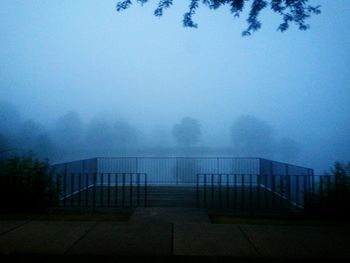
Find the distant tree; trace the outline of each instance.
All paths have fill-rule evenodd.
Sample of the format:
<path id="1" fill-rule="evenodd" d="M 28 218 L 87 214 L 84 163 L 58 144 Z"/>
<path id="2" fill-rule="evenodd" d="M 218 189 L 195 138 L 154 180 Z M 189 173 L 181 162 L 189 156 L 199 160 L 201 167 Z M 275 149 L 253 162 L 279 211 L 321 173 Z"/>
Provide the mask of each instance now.
<path id="1" fill-rule="evenodd" d="M 282 138 L 278 143 L 277 147 L 277 151 L 280 156 L 281 156 L 282 160 L 288 162 L 294 160 L 298 155 L 300 151 L 300 149 L 298 143 L 292 139 L 288 138 Z"/>
<path id="2" fill-rule="evenodd" d="M 17 135 L 19 126 L 21 122 L 21 117 L 18 110 L 17 109 L 14 105 L 3 101 L 0 101 L 0 132 L 6 139 L 8 143 L 12 144 L 13 141 Z"/>
<path id="3" fill-rule="evenodd" d="M 6 138 L 3 134 L 0 133 L 0 153 L 6 151 L 8 147 L 9 147 L 8 142 Z"/>
<path id="4" fill-rule="evenodd" d="M 106 121 L 99 119 L 94 119 L 87 125 L 86 136 L 86 141 L 85 143 L 87 148 L 91 154 L 98 155 L 105 154 L 115 148 L 114 138 L 112 126 Z"/>
<path id="5" fill-rule="evenodd" d="M 244 11 L 246 4 L 251 3 L 247 20 L 248 27 L 242 33 L 243 36 L 249 35 L 253 32 L 261 28 L 261 23 L 258 18 L 262 10 L 268 7 L 274 12 L 281 16 L 282 20 L 277 29 L 282 32 L 288 29 L 291 23 L 296 24 L 300 30 L 305 30 L 309 28 L 309 25 L 305 22 L 312 14 L 320 14 L 320 6 L 310 5 L 308 0 L 200 0 L 188 0 L 189 4 L 189 10 L 184 14 L 183 23 L 185 27 L 195 27 L 199 26 L 193 20 L 193 16 L 196 12 L 200 4 L 201 3 L 211 9 L 217 9 L 222 6 L 226 5 L 229 6 L 230 10 L 234 17 L 239 17 L 242 12 Z M 159 0 L 158 5 L 154 12 L 154 16 L 161 17 L 163 14 L 164 10 L 172 6 L 174 0 Z M 131 6 L 134 1 L 130 0 L 122 0 L 117 3 L 116 7 L 117 11 L 125 10 Z M 150 0 L 135 0 L 143 5 Z"/>
<path id="6" fill-rule="evenodd" d="M 53 136 L 55 145 L 60 148 L 61 154 L 66 155 L 70 155 L 75 154 L 81 150 L 83 146 L 83 138 L 84 126 L 79 114 L 73 111 L 71 111 L 61 116 L 63 117 L 58 118 L 54 126 Z"/>
<path id="7" fill-rule="evenodd" d="M 175 124 L 172 131 L 174 137 L 175 137 L 177 144 L 185 147 L 189 147 L 194 145 L 197 144 L 201 135 L 201 127 L 199 121 L 195 119 L 188 117 L 184 117 L 186 118 L 182 118 L 181 122 L 179 124 Z"/>
<path id="8" fill-rule="evenodd" d="M 36 139 L 36 144 L 34 149 L 33 150 L 36 154 L 39 159 L 44 160 L 44 159 L 48 160 L 53 158 L 56 157 L 56 147 L 53 142 L 51 137 L 49 133 L 43 132 L 38 135 Z"/>
<path id="9" fill-rule="evenodd" d="M 126 148 L 135 145 L 137 141 L 137 130 L 127 122 L 125 121 L 119 120 L 119 121 L 114 122 L 112 134 L 113 132 L 113 139 L 115 147 L 120 148 Z"/>
<path id="10" fill-rule="evenodd" d="M 43 131 L 44 130 L 42 126 L 36 122 L 32 120 L 25 120 L 19 127 L 19 132 L 17 140 L 17 144 L 16 146 L 25 152 L 32 151 L 34 151 L 36 146 L 37 140 L 37 138 Z"/>
<path id="11" fill-rule="evenodd" d="M 237 154 L 244 156 L 269 156 L 274 153 L 275 149 L 276 142 L 274 136 L 274 132 L 272 128 L 268 123 L 253 116 L 245 115 L 247 116 L 242 116 L 235 121 L 231 128 L 231 131 L 233 146 Z"/>

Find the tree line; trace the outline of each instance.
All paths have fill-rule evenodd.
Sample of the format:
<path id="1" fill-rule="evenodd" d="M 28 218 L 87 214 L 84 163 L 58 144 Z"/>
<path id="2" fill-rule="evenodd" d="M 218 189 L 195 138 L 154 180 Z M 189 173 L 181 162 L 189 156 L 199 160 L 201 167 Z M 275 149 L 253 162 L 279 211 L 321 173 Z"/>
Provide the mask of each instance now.
<path id="1" fill-rule="evenodd" d="M 84 122 L 77 112 L 71 111 L 58 118 L 50 125 L 45 126 L 33 120 L 23 119 L 14 105 L 4 102 L 0 102 L 0 151 L 3 156 L 9 153 L 25 153 L 32 151 L 40 159 L 48 159 L 56 161 L 64 161 L 99 156 L 114 156 L 143 153 L 162 154 L 184 154 L 193 153 L 218 154 L 223 153 L 237 156 L 275 158 L 285 161 L 293 161 L 301 151 L 297 142 L 290 138 L 278 138 L 272 126 L 265 121 L 250 115 L 241 116 L 232 123 L 230 130 L 231 143 L 224 148 L 214 149 L 204 146 L 202 126 L 198 119 L 191 117 L 184 117 L 177 121 L 171 128 L 163 130 L 156 129 L 149 133 L 149 140 L 145 139 L 145 133 L 135 125 L 123 119 L 111 120 L 106 120 L 103 116 Z M 173 143 L 169 143 L 168 138 L 172 139 Z"/>

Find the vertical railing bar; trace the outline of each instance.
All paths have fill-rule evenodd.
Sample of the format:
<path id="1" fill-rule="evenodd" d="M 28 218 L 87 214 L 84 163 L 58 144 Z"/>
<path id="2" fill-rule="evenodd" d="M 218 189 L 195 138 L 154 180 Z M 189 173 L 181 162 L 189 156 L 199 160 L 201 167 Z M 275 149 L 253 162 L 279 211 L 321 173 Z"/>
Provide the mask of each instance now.
<path id="1" fill-rule="evenodd" d="M 147 196 L 148 192 L 147 194 L 148 189 L 146 188 L 148 187 L 147 184 L 147 173 L 144 174 L 145 178 L 145 182 L 144 186 L 145 184 L 144 188 L 145 192 L 144 190 L 144 206 L 147 207 Z"/>
<path id="2" fill-rule="evenodd" d="M 276 181 L 275 179 L 276 175 L 274 175 L 276 174 L 272 175 L 271 180 L 272 178 L 272 209 L 273 211 L 276 207 L 276 187 L 275 183 L 276 185 Z"/>
<path id="3" fill-rule="evenodd" d="M 67 189 L 66 190 L 67 186 L 67 174 L 65 171 L 63 181 L 63 189 L 64 187 L 63 191 L 64 189 L 63 193 L 64 191 L 63 200 L 63 204 L 64 208 L 66 205 L 66 201 Z"/>
<path id="4" fill-rule="evenodd" d="M 237 174 L 234 174 L 234 190 L 233 188 L 234 192 L 234 208 L 237 209 Z"/>
<path id="5" fill-rule="evenodd" d="M 130 176 L 129 194 L 129 199 L 130 207 L 134 206 L 133 205 L 133 181 L 132 183 L 133 179 L 133 173 L 130 173 L 129 177 Z"/>
<path id="6" fill-rule="evenodd" d="M 284 204 L 285 192 L 285 188 L 284 183 L 283 176 L 281 173 L 280 178 L 280 193 L 281 191 L 280 196 L 281 194 L 280 199 L 280 204 L 281 212 L 283 213 L 285 211 L 284 208 Z"/>
<path id="7" fill-rule="evenodd" d="M 257 201 L 256 199 L 257 203 L 256 203 L 257 205 L 256 206 L 257 208 L 255 209 L 260 210 L 261 206 L 260 191 L 260 182 L 261 176 L 260 178 L 260 173 L 255 175 L 256 177 L 257 187 L 256 191 L 257 199 L 256 197 Z"/>
<path id="8" fill-rule="evenodd" d="M 264 180 L 265 186 L 264 193 L 265 201 L 264 199 L 265 203 L 264 201 L 265 207 L 265 209 L 268 209 L 269 205 L 268 196 L 268 190 L 267 192 L 268 184 L 268 176 L 266 173 L 264 176 Z"/>
<path id="9" fill-rule="evenodd" d="M 60 175 L 58 172 L 56 175 L 56 187 L 57 191 L 56 189 L 57 193 L 56 191 L 57 197 L 56 195 L 57 200 L 56 198 L 57 202 L 57 205 L 60 206 L 60 191 L 61 193 L 60 185 L 60 181 L 59 183 L 60 179 Z"/>
<path id="10" fill-rule="evenodd" d="M 140 206 L 140 173 L 137 173 L 137 206 Z"/>
<path id="11" fill-rule="evenodd" d="M 122 173 L 122 207 L 125 207 L 125 173 Z"/>
<path id="12" fill-rule="evenodd" d="M 299 203 L 299 175 L 296 175 L 296 203 L 298 209 Z"/>
<path id="13" fill-rule="evenodd" d="M 88 207 L 89 193 L 89 174 L 87 173 L 85 173 L 85 189 L 86 187 L 85 192 L 85 206 Z"/>
<path id="14" fill-rule="evenodd" d="M 252 215 L 253 211 L 253 187 L 252 174 L 249 174 L 249 207 L 250 215 Z"/>
<path id="15" fill-rule="evenodd" d="M 196 183 L 196 207 L 199 208 L 199 178 L 200 174 L 197 174 Z"/>
<path id="16" fill-rule="evenodd" d="M 309 203 L 310 199 L 309 201 L 310 197 L 309 194 L 307 190 L 307 180 L 308 176 L 304 175 L 303 174 L 304 180 L 304 187 L 303 191 L 304 195 L 304 201 L 302 202 L 304 202 L 303 206 L 305 210 L 305 207 L 308 207 Z"/>
<path id="17" fill-rule="evenodd" d="M 229 176 L 230 175 L 226 174 L 226 208 L 229 208 L 230 207 L 229 192 Z"/>
<path id="18" fill-rule="evenodd" d="M 110 207 L 110 194 L 111 182 L 110 173 L 108 173 L 107 176 L 107 207 Z"/>
<path id="19" fill-rule="evenodd" d="M 78 180 L 78 188 L 79 194 L 78 199 L 79 197 L 78 202 L 78 206 L 81 207 L 81 201 L 82 197 L 81 199 L 82 193 L 82 187 L 81 183 L 82 185 L 82 179 L 81 181 L 82 177 L 82 175 L 83 174 L 79 173 Z"/>
<path id="20" fill-rule="evenodd" d="M 246 175 L 242 174 L 241 175 L 241 179 L 242 189 L 241 202 L 241 206 L 242 210 L 245 210 L 245 180 L 244 176 Z"/>
<path id="21" fill-rule="evenodd" d="M 219 207 L 222 208 L 222 174 L 217 175 L 219 176 Z"/>
<path id="22" fill-rule="evenodd" d="M 103 183 L 104 185 L 104 173 L 101 173 L 100 176 L 100 185 L 101 183 L 100 190 L 100 206 L 103 207 L 104 201 L 103 203 L 104 192 L 103 187 L 104 189 Z"/>
<path id="23" fill-rule="evenodd" d="M 115 179 L 115 185 L 114 190 L 115 188 L 114 198 L 115 198 L 114 202 L 114 206 L 117 207 L 118 207 L 119 203 L 118 201 L 119 195 L 118 196 L 119 189 L 118 174 L 119 173 L 115 173 L 114 175 Z"/>
<path id="24" fill-rule="evenodd" d="M 74 190 L 74 174 L 72 173 L 70 173 L 71 178 L 70 179 L 70 185 L 71 183 L 70 188 L 70 206 L 73 207 L 74 205 L 74 195 L 75 197 Z"/>
<path id="25" fill-rule="evenodd" d="M 93 190 L 92 205 L 92 211 L 95 212 L 96 210 L 96 187 L 97 177 L 97 173 L 93 173 Z"/>
<path id="26" fill-rule="evenodd" d="M 211 174 L 211 207 L 214 207 L 214 174 Z"/>
<path id="27" fill-rule="evenodd" d="M 207 186 L 207 174 L 203 174 L 204 178 L 203 177 L 204 181 L 203 184 L 204 182 L 204 207 L 207 208 L 207 188 L 206 190 Z"/>
<path id="28" fill-rule="evenodd" d="M 291 192 L 291 175 L 288 175 L 287 179 L 288 178 L 287 182 L 288 182 L 287 186 L 288 204 L 288 210 L 291 210 L 292 208 Z"/>

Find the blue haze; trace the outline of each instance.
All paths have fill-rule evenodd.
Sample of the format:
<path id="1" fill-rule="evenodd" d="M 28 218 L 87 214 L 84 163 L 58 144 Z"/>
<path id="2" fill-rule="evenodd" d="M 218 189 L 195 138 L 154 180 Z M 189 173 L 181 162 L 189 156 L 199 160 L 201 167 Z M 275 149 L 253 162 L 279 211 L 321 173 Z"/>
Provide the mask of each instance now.
<path id="1" fill-rule="evenodd" d="M 164 134 L 183 117 L 190 116 L 199 120 L 202 125 L 201 145 L 219 147 L 231 145 L 230 128 L 235 120 L 243 115 L 252 115 L 270 124 L 279 138 L 289 137 L 296 141 L 301 150 L 294 163 L 315 168 L 317 173 L 325 171 L 337 160 L 350 161 L 350 86 L 350 1 L 313 0 L 322 5 L 322 14 L 309 19 L 311 30 L 302 32 L 293 27 L 284 34 L 276 31 L 280 18 L 266 9 L 262 15 L 263 28 L 250 37 L 240 37 L 246 26 L 244 16 L 234 20 L 226 7 L 215 11 L 200 7 L 194 19 L 200 24 L 198 29 L 182 28 L 182 15 L 187 9 L 187 1 L 179 1 L 159 19 L 152 15 L 158 1 L 151 1 L 143 7 L 136 5 L 121 14 L 115 11 L 115 1 L 79 0 L 46 1 L 42 0 L 1 0 L 0 8 L 0 99 L 16 106 L 24 119 L 32 119 L 47 127 L 52 127 L 55 120 L 70 110 L 78 112 L 85 122 L 95 118 L 119 119 L 128 120 L 142 132 L 145 144 L 153 132 Z"/>

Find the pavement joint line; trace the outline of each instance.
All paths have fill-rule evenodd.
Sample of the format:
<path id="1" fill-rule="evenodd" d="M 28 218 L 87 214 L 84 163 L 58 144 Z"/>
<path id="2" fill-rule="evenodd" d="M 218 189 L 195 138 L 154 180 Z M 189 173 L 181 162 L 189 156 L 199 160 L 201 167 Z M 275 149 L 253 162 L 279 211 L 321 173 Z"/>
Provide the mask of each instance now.
<path id="1" fill-rule="evenodd" d="M 3 235 L 15 230 L 27 224 L 33 220 L 28 219 L 27 221 L 11 228 L 3 232 L 0 232 L 0 235 Z"/>
<path id="2" fill-rule="evenodd" d="M 73 244 L 62 254 L 67 255 L 70 250 L 80 241 L 94 228 L 99 224 L 99 222 L 95 222 L 89 229 L 76 240 L 73 243 Z"/>
<path id="3" fill-rule="evenodd" d="M 259 251 L 252 240 L 251 240 L 247 234 L 241 227 L 238 223 L 237 226 L 240 231 L 250 244 L 258 255 L 261 256 L 263 256 Z"/>

